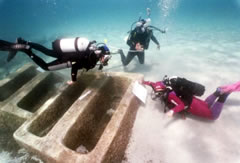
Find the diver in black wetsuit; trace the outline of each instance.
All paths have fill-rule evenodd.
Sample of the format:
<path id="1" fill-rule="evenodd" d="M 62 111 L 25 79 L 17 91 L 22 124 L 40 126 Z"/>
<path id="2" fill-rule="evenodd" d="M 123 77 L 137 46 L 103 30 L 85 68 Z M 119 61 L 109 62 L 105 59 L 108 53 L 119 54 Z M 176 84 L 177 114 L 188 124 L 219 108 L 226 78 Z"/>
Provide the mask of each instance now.
<path id="1" fill-rule="evenodd" d="M 68 81 L 68 84 L 71 84 L 76 81 L 77 77 L 77 73 L 78 69 L 82 69 L 84 68 L 87 70 L 91 69 L 95 67 L 98 61 L 100 61 L 99 69 L 101 69 L 108 64 L 107 63 L 110 58 L 110 52 L 107 46 L 102 43 L 96 44 L 96 41 L 90 41 L 85 38 L 76 37 L 78 38 L 68 38 L 57 40 L 55 40 L 52 44 L 53 49 L 49 49 L 39 44 L 31 42 L 28 42 L 20 38 L 18 38 L 16 43 L 13 43 L 2 40 L 0 40 L 0 50 L 5 51 L 10 51 L 7 60 L 8 62 L 13 59 L 17 52 L 21 51 L 25 53 L 38 65 L 43 69 L 49 71 L 53 70 L 57 70 L 71 67 L 72 69 L 71 71 L 72 81 Z M 47 63 L 42 59 L 33 53 L 32 49 L 38 50 L 46 55 L 57 59 L 49 63 Z"/>
<path id="2" fill-rule="evenodd" d="M 143 19 L 142 19 L 137 22 L 136 25 L 135 29 L 130 31 L 130 33 L 128 37 L 127 44 L 128 44 L 130 48 L 126 58 L 125 56 L 122 49 L 119 50 L 121 57 L 122 64 L 125 66 L 129 64 L 133 58 L 137 55 L 137 56 L 139 60 L 140 64 L 144 64 L 144 50 L 147 49 L 148 49 L 150 41 L 151 40 L 156 44 L 158 49 L 160 49 L 160 45 L 158 41 L 154 35 L 153 36 L 153 31 L 154 29 L 160 31 L 161 33 L 165 33 L 166 32 L 165 30 L 161 30 L 153 26 L 151 26 L 149 25 L 151 20 L 149 18 L 145 20 Z"/>

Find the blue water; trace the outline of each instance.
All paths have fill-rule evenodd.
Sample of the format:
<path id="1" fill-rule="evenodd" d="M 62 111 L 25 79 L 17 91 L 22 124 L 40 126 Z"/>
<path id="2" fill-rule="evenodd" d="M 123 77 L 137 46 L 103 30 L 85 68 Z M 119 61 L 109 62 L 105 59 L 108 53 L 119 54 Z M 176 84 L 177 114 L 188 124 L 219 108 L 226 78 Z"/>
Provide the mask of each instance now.
<path id="1" fill-rule="evenodd" d="M 194 78 L 201 76 L 202 81 L 206 84 L 213 85 L 212 81 L 207 78 L 214 76 L 217 83 L 221 84 L 222 81 L 239 80 L 239 67 L 240 55 L 239 51 L 240 43 L 240 0 L 120 0 L 34 0 L 0 0 L 0 39 L 11 41 L 15 41 L 16 37 L 20 36 L 28 40 L 40 43 L 49 47 L 54 39 L 62 37 L 68 37 L 85 36 L 92 40 L 95 39 L 100 42 L 107 38 L 109 44 L 113 47 L 127 49 L 127 45 L 123 40 L 129 30 L 132 23 L 140 17 L 146 18 L 146 8 L 151 8 L 151 14 L 152 24 L 163 29 L 167 29 L 167 34 L 163 35 L 156 32 L 155 33 L 161 44 L 161 50 L 157 51 L 154 44 L 151 42 L 150 49 L 146 52 L 149 57 L 145 57 L 147 67 L 133 67 L 137 64 L 130 64 L 130 72 L 142 72 L 147 78 L 154 79 L 159 78 L 166 74 L 171 74 L 175 73 L 181 76 L 190 76 Z M 0 52 L 0 78 L 3 78 L 11 72 L 25 63 L 31 61 L 28 57 L 21 53 L 10 63 L 6 63 L 7 52 Z M 120 64 L 120 57 L 113 57 L 109 66 L 115 71 L 124 71 L 124 69 L 114 69 L 115 66 Z M 218 76 L 218 72 L 225 73 Z"/>
<path id="2" fill-rule="evenodd" d="M 120 1 L 114 0 L 96 0 L 92 1 L 84 0 L 72 0 L 68 1 L 60 0 L 41 0 L 37 1 L 27 0 L 13 0 L 9 1 L 5 0 L 0 0 L 0 29 L 1 27 L 0 35 L 2 39 L 14 40 L 18 36 L 22 36 L 29 38 L 40 37 L 41 35 L 52 34 L 64 35 L 69 34 L 74 34 L 73 28 L 79 34 L 84 34 L 86 33 L 85 29 L 87 28 L 100 33 L 104 32 L 103 27 L 116 28 L 121 31 L 127 31 L 125 28 L 130 26 L 132 22 L 136 20 L 140 16 L 147 16 L 145 11 L 147 7 L 152 8 L 152 13 L 151 17 L 154 23 L 171 28 L 179 25 L 188 27 L 189 25 L 194 24 L 205 26 L 212 25 L 216 26 L 218 25 L 225 26 L 222 28 L 234 28 L 239 26 L 240 7 L 239 0 L 159 0 L 130 0 L 132 1 L 124 0 Z"/>
<path id="3" fill-rule="evenodd" d="M 120 1 L 114 0 L 96 0 L 92 1 L 86 0 L 41 0 L 37 1 L 27 0 L 13 0 L 9 1 L 5 0 L 0 0 L 0 38 L 6 40 L 13 41 L 20 36 L 26 39 L 44 44 L 51 47 L 51 41 L 57 38 L 66 37 L 84 36 L 90 39 L 98 39 L 101 41 L 107 38 L 113 46 L 128 48 L 123 40 L 123 38 L 129 30 L 132 23 L 140 17 L 146 18 L 146 8 L 151 8 L 151 14 L 152 24 L 162 28 L 168 28 L 168 35 L 162 40 L 162 35 L 157 34 L 158 38 L 164 43 L 173 44 L 185 39 L 191 41 L 196 38 L 196 34 L 200 37 L 209 37 L 214 40 L 225 39 L 232 41 L 239 41 L 238 35 L 240 27 L 240 0 L 151 0 L 124 0 Z M 4 67 L 11 67 L 22 63 L 19 60 L 27 60 L 27 57 L 18 56 L 18 60 L 8 64 L 2 61 L 6 59 L 6 55 L 0 55 L 1 63 L 0 65 Z M 9 69 L 5 71 L 10 71 Z"/>

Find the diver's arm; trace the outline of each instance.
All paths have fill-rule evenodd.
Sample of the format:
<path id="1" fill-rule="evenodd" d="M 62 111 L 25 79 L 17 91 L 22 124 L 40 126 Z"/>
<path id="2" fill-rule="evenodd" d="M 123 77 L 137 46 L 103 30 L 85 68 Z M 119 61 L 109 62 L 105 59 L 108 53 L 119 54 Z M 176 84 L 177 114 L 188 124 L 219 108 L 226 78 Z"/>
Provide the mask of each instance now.
<path id="1" fill-rule="evenodd" d="M 154 35 L 152 33 L 151 39 L 155 44 L 160 45 L 158 41 Z"/>
<path id="2" fill-rule="evenodd" d="M 127 45 L 129 45 L 131 47 L 133 44 L 133 40 L 132 42 L 129 38 L 127 41 Z"/>
<path id="3" fill-rule="evenodd" d="M 134 35 L 135 30 L 132 30 L 134 31 L 130 31 L 132 32 L 130 33 L 127 41 L 127 45 L 129 45 L 131 47 L 135 46 L 136 42 L 134 40 L 135 36 L 134 38 L 135 33 Z"/>
<path id="4" fill-rule="evenodd" d="M 162 33 L 166 33 L 166 30 L 162 30 L 160 29 L 158 30 Z"/>
<path id="5" fill-rule="evenodd" d="M 162 33 L 166 33 L 166 30 L 163 30 L 158 28 L 154 26 L 152 26 L 150 25 L 149 27 L 158 31 Z"/>
<path id="6" fill-rule="evenodd" d="M 143 79 L 142 84 L 150 86 L 152 86 L 154 83 L 150 81 L 144 81 Z"/>
<path id="7" fill-rule="evenodd" d="M 110 55 L 115 54 L 119 54 L 120 53 L 119 50 L 121 49 L 117 49 L 117 50 L 110 51 Z"/>
<path id="8" fill-rule="evenodd" d="M 76 82 L 77 80 L 77 75 L 78 69 L 77 64 L 73 64 L 71 71 L 71 77 L 73 82 Z"/>
<path id="9" fill-rule="evenodd" d="M 73 66 L 72 67 L 71 72 L 71 76 L 72 80 L 67 81 L 67 84 L 70 85 L 72 85 L 75 81 L 76 83 L 77 76 L 77 72 L 78 70 L 76 66 L 77 65 Z"/>
<path id="10" fill-rule="evenodd" d="M 169 93 L 168 97 L 168 101 L 175 105 L 175 107 L 171 109 L 174 113 L 180 112 L 180 111 L 184 110 L 185 106 L 183 102 L 180 98 L 176 96 L 174 92 L 170 92 L 172 93 Z"/>

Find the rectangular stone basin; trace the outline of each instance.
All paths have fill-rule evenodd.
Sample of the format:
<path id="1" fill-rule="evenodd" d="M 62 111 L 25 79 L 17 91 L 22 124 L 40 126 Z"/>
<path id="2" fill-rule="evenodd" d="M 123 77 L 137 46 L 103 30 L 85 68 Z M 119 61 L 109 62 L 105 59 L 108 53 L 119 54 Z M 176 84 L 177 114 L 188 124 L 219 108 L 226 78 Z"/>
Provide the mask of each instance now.
<path id="1" fill-rule="evenodd" d="M 144 76 L 140 74 L 118 73 L 93 73 L 88 72 L 80 75 L 76 84 L 66 87 L 59 96 L 53 98 L 50 104 L 45 103 L 38 112 L 27 121 L 14 133 L 14 137 L 17 142 L 31 152 L 36 154 L 46 162 L 56 163 L 77 162 L 84 162 L 88 163 L 101 162 L 121 162 L 127 146 L 131 131 L 140 102 L 132 93 L 133 84 L 137 80 L 142 80 Z"/>
<path id="2" fill-rule="evenodd" d="M 47 106 L 43 113 L 40 114 L 31 124 L 28 131 L 35 135 L 41 137 L 45 136 L 64 114 L 83 92 L 96 77 L 93 75 L 84 75 L 79 78 L 77 83 L 75 85 L 67 87 L 59 96 L 55 98 L 51 104 Z"/>
<path id="3" fill-rule="evenodd" d="M 37 161 L 32 159 L 32 155 L 21 148 L 16 142 L 13 137 L 13 133 L 35 112 L 46 102 L 53 97 L 59 92 L 59 88 L 61 88 L 63 83 L 65 83 L 64 78 L 58 73 L 45 72 L 41 72 L 36 69 L 37 67 L 31 64 L 26 64 L 20 68 L 16 71 L 0 81 L 0 92 L 1 90 L 0 99 L 0 152 L 6 153 L 12 156 L 14 158 L 9 162 L 14 162 L 17 160 L 18 162 L 22 161 L 30 163 L 34 163 Z M 35 155 L 33 158 L 37 159 Z M 0 157 L 0 162 L 2 160 Z"/>
<path id="4" fill-rule="evenodd" d="M 16 129 L 26 120 L 32 116 L 32 114 L 36 112 L 42 105 L 50 99 L 56 96 L 65 82 L 65 80 L 59 73 L 51 72 L 44 72 L 42 73 L 35 68 L 37 67 L 30 64 L 26 64 L 15 72 L 4 79 L 0 81 L 0 87 L 2 102 L 0 102 L 0 127 Z"/>
<path id="5" fill-rule="evenodd" d="M 40 73 L 40 72 L 36 70 L 36 67 L 30 64 L 28 64 L 18 70 L 17 71 L 6 78 L 0 81 L 0 93 L 1 91 L 0 98 L 0 102 L 2 102 L 9 98 L 12 95 L 23 86 L 32 79 Z"/>
<path id="6" fill-rule="evenodd" d="M 47 76 L 41 81 L 25 96 L 17 103 L 18 107 L 33 113 L 38 109 L 50 98 L 54 96 L 58 92 L 59 88 L 59 87 L 64 81 L 64 79 L 57 75 L 53 73 L 51 73 Z"/>
<path id="7" fill-rule="evenodd" d="M 101 136 L 110 120 L 112 115 L 115 111 L 118 106 L 131 82 L 132 81 L 125 79 L 127 78 L 116 76 L 118 77 L 109 77 L 107 81 L 104 84 L 98 91 L 97 95 L 91 100 L 82 113 L 78 118 L 75 124 L 71 128 L 63 140 L 64 145 L 70 149 L 75 150 L 81 145 L 83 145 L 90 152 L 96 145 Z"/>

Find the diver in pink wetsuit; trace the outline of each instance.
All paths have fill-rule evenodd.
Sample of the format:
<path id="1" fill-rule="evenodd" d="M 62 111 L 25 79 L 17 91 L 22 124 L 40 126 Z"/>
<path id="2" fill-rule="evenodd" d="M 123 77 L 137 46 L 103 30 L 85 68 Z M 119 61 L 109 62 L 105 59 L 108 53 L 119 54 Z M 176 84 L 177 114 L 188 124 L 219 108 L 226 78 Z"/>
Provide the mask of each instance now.
<path id="1" fill-rule="evenodd" d="M 235 91 L 240 91 L 240 81 L 236 83 L 233 84 L 220 87 L 212 94 L 207 97 L 204 101 L 198 98 L 193 95 L 191 101 L 188 106 L 186 103 L 186 99 L 183 99 L 181 93 L 176 94 L 175 90 L 172 88 L 175 88 L 171 86 L 171 82 L 167 84 L 163 81 L 155 82 L 143 81 L 143 84 L 151 86 L 153 88 L 154 92 L 160 99 L 164 101 L 167 107 L 169 107 L 169 111 L 167 113 L 168 116 L 172 116 L 176 113 L 178 113 L 185 110 L 186 111 L 194 115 L 202 117 L 213 120 L 216 120 L 219 116 L 222 110 L 224 104 L 229 94 Z M 184 89 L 181 85 L 177 86 L 180 87 Z"/>

